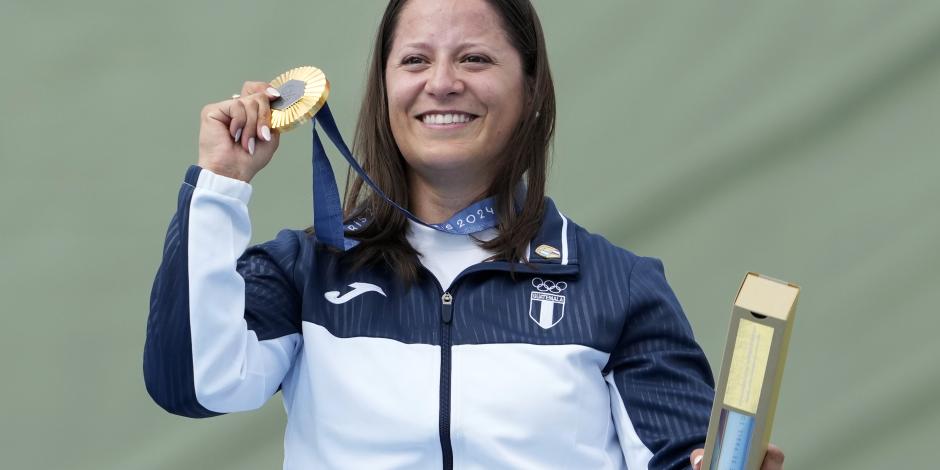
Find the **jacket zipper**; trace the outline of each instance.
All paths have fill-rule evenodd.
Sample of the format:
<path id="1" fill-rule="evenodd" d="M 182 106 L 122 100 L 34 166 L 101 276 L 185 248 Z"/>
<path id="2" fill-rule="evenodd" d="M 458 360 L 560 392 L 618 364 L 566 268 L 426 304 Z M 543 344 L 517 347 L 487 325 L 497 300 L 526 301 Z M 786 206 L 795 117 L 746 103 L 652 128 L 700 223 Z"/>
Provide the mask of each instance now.
<path id="1" fill-rule="evenodd" d="M 451 325 L 453 317 L 453 296 L 449 291 L 445 291 L 441 297 L 441 347 L 439 425 L 439 429 L 443 460 L 443 469 L 448 470 L 453 469 L 453 455 L 450 432 L 451 392 Z"/>
<path id="2" fill-rule="evenodd" d="M 470 267 L 459 273 L 446 292 L 429 269 L 423 268 L 441 293 L 441 352 L 439 398 L 439 434 L 443 459 L 443 469 L 448 470 L 453 470 L 453 451 L 451 439 L 451 384 L 452 346 L 451 333 L 454 310 L 454 293 L 459 280 L 468 274 L 481 271 L 494 270 L 502 270 L 498 262 L 482 263 Z M 566 274 L 572 269 L 578 269 L 573 266 L 562 266 L 556 274 Z M 553 266 L 546 266 L 543 271 L 532 271 L 542 273 L 556 271 Z M 520 266 L 518 272 L 531 272 L 528 267 Z"/>

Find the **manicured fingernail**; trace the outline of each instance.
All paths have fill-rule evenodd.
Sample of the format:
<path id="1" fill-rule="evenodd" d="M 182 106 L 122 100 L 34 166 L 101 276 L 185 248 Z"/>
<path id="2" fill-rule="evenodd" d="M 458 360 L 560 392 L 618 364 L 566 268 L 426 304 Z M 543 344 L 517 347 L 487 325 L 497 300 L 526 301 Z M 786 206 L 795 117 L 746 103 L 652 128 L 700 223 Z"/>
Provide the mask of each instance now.
<path id="1" fill-rule="evenodd" d="M 694 468 L 698 468 L 699 465 L 703 459 L 703 457 L 704 456 L 700 455 L 696 457 L 693 462 L 693 466 Z"/>
<path id="2" fill-rule="evenodd" d="M 264 124 L 261 128 L 261 133 L 260 131 L 261 136 L 265 141 L 270 142 L 271 140 L 271 133 L 269 128 L 265 125 Z"/>
<path id="3" fill-rule="evenodd" d="M 266 94 L 271 97 L 276 98 L 281 97 L 281 96 L 280 92 L 276 89 L 272 87 L 268 87 L 265 91 Z"/>
<path id="4" fill-rule="evenodd" d="M 243 129 L 242 128 L 238 128 L 236 132 L 234 138 L 234 142 L 238 142 L 240 139 L 242 132 Z"/>
<path id="5" fill-rule="evenodd" d="M 253 156 L 255 149 L 255 139 L 256 138 L 253 137 L 249 138 L 248 146 L 249 154 Z"/>

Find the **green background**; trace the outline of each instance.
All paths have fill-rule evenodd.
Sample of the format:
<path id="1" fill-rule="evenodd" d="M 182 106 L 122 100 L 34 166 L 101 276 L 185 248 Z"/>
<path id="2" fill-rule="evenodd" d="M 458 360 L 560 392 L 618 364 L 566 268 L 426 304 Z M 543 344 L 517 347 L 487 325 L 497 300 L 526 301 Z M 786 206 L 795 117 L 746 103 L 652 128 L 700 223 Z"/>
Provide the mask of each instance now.
<path id="1" fill-rule="evenodd" d="M 639 254 L 660 257 L 715 371 L 719 368 L 733 296 L 745 272 L 755 271 L 800 284 L 803 288 L 772 441 L 785 448 L 789 469 L 882 469 L 935 467 L 940 420 L 940 354 L 938 306 L 940 217 L 940 161 L 940 2 L 891 0 L 693 1 L 543 1 L 536 1 L 546 33 L 559 101 L 559 121 L 549 191 L 570 218 Z M 383 5 L 377 1 L 86 2 L 5 0 L 0 8 L 0 221 L 0 309 L 0 467 L 14 469 L 281 468 L 284 415 L 279 396 L 259 411 L 194 421 L 166 414 L 150 400 L 143 386 L 141 360 L 151 282 L 185 168 L 195 162 L 199 109 L 238 91 L 243 80 L 268 80 L 294 66 L 312 64 L 324 69 L 332 81 L 331 105 L 345 134 L 351 138 L 371 42 Z M 272 238 L 281 227 L 303 227 L 310 222 L 309 127 L 285 136 L 274 162 L 255 179 L 252 211 L 255 243 Z"/>

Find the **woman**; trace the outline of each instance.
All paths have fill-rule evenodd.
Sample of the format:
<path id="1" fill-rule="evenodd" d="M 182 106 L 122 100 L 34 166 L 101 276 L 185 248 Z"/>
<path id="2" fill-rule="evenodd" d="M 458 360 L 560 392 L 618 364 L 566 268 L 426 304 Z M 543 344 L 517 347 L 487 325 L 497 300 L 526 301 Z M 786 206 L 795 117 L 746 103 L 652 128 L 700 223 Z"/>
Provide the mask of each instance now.
<path id="1" fill-rule="evenodd" d="M 270 131 L 268 101 L 278 94 L 265 83 L 246 82 L 239 98 L 207 105 L 202 112 L 198 165 L 188 171 L 153 290 L 144 364 L 148 392 L 169 412 L 198 418 L 259 407 L 280 388 L 288 414 L 284 468 L 687 468 L 701 453 L 714 389 L 710 369 L 663 274 L 661 262 L 619 249 L 566 219 L 544 194 L 547 153 L 555 118 L 554 95 L 540 24 L 528 0 L 391 0 L 380 25 L 356 137 L 356 150 L 366 171 L 392 200 L 409 209 L 423 224 L 410 219 L 356 180 L 347 193 L 347 213 L 366 222 L 347 235 L 360 243 L 347 253 L 324 245 L 312 231 L 282 231 L 275 240 L 246 249 L 251 230 L 247 212 L 251 178 L 272 159 L 279 137 Z M 439 230 L 423 223 L 447 225 L 448 220 L 477 226 L 468 235 Z M 764 468 L 781 468 L 782 455 L 773 448 Z"/>

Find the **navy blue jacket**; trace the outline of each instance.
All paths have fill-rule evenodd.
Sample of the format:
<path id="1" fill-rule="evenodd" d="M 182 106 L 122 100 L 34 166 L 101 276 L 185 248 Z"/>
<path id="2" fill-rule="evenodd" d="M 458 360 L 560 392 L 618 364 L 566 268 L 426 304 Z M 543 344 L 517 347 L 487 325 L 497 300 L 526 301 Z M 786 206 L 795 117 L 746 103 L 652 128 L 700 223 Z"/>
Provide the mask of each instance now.
<path id="1" fill-rule="evenodd" d="M 146 387 L 155 401 L 169 412 L 194 418 L 258 408 L 280 389 L 287 412 L 284 468 L 535 468 L 688 469 L 690 451 L 703 445 L 714 391 L 711 370 L 664 275 L 661 261 L 635 255 L 572 223 L 547 199 L 543 225 L 530 244 L 529 263 L 485 262 L 466 268 L 445 292 L 428 272 L 406 291 L 384 267 L 351 272 L 338 268 L 337 256 L 304 231 L 281 231 L 274 240 L 250 248 L 249 185 L 191 166 L 179 194 L 178 207 L 167 232 L 163 259 L 153 286 L 144 357 Z M 557 256 L 542 257 L 534 251 L 542 244 L 558 249 Z"/>

